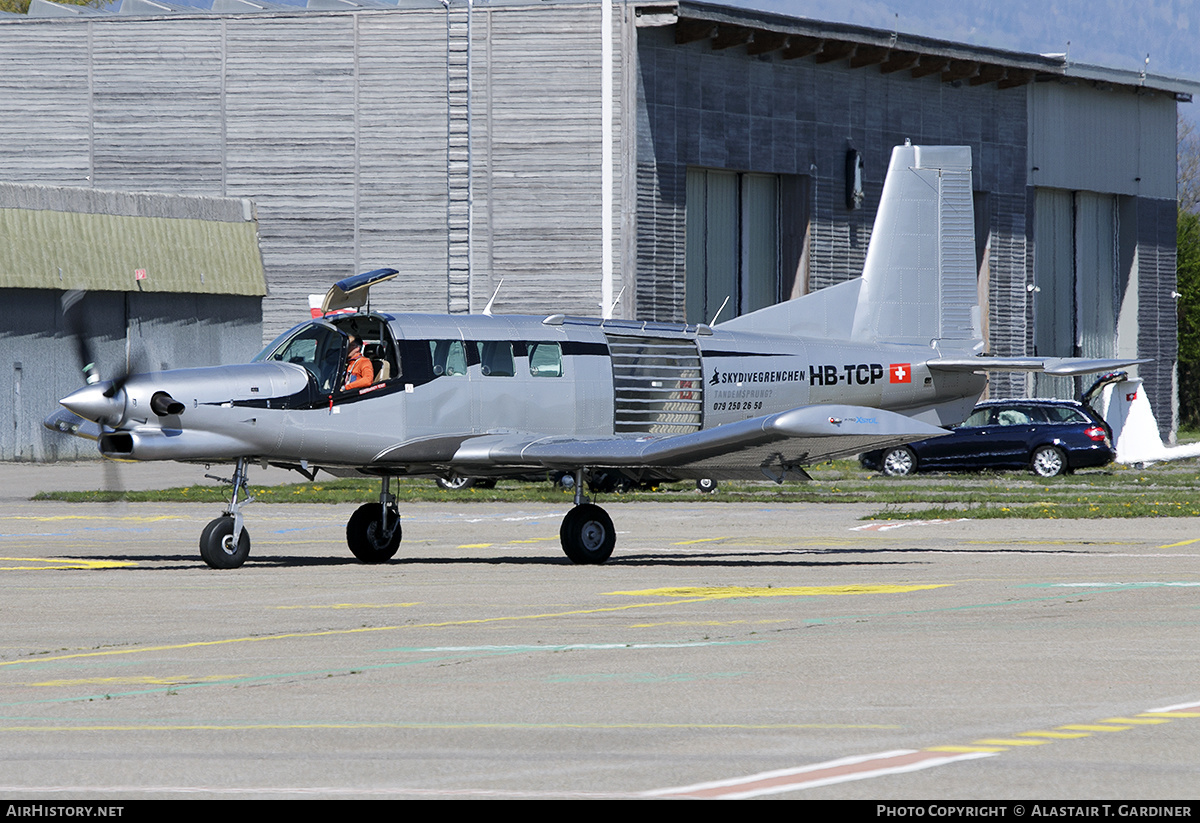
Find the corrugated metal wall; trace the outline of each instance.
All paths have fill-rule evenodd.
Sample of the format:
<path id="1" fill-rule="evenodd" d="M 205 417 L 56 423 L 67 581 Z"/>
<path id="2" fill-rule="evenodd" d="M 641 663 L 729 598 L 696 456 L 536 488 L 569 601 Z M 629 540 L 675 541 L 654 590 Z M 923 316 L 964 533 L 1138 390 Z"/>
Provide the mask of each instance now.
<path id="1" fill-rule="evenodd" d="M 388 264 L 404 273 L 373 296 L 383 304 L 404 310 L 455 311 L 483 307 L 500 277 L 505 279 L 497 310 L 597 312 L 600 293 L 600 9 L 595 3 L 474 10 L 472 22 L 470 94 L 474 238 L 471 288 L 463 281 L 462 225 L 467 190 L 461 136 L 466 131 L 465 3 L 440 8 L 250 15 L 179 15 L 156 19 L 20 19 L 0 21 L 0 180 L 252 198 L 258 206 L 262 252 L 269 285 L 263 333 L 266 339 L 307 315 L 307 296 L 350 274 Z M 614 150 L 620 156 L 622 82 L 614 82 Z M 620 73 L 619 17 L 613 24 Z"/>
<path id="2" fill-rule="evenodd" d="M 1176 198 L 1175 130 L 1176 124 L 1176 103 L 1172 94 L 1142 89 L 1106 86 L 1077 81 L 1037 83 L 1029 89 L 1029 182 L 1032 186 L 1111 193 L 1161 199 Z"/>

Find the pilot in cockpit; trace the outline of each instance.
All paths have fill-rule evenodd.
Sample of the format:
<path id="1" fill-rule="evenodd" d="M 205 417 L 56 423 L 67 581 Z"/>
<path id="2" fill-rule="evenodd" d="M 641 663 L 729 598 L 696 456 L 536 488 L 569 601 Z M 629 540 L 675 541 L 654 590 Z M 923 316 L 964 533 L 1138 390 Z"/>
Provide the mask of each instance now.
<path id="1" fill-rule="evenodd" d="M 370 360 L 363 356 L 361 340 L 352 334 L 349 339 L 348 349 L 348 360 L 344 384 L 344 390 L 350 390 L 364 388 L 371 385 L 374 381 L 374 369 Z"/>

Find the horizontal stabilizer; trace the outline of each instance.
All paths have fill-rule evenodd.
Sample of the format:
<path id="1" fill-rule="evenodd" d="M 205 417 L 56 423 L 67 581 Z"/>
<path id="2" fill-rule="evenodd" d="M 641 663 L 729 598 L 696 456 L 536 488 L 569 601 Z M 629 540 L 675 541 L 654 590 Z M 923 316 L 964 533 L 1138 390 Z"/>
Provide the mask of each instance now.
<path id="1" fill-rule="evenodd" d="M 843 405 L 812 405 L 682 435 L 625 437 L 536 437 L 513 434 L 483 436 L 464 442 L 452 461 L 456 465 L 487 467 L 532 467 L 552 469 L 569 469 L 583 466 L 658 470 L 682 477 L 698 476 L 731 479 L 781 475 L 804 465 L 946 434 L 945 430 L 896 413 L 872 408 Z"/>
<path id="2" fill-rule="evenodd" d="M 980 355 L 966 358 L 942 358 L 929 360 L 925 365 L 932 370 L 955 372 L 992 371 L 1015 372 L 1042 372 L 1055 376 L 1069 376 L 1102 372 L 1150 362 L 1145 359 L 1102 359 L 1059 357 L 998 357 Z"/>

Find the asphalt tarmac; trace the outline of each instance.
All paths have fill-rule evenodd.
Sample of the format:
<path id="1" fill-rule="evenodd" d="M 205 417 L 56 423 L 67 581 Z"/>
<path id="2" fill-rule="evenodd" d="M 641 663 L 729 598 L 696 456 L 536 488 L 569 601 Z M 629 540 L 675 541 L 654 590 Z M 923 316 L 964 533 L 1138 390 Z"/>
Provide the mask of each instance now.
<path id="1" fill-rule="evenodd" d="M 563 506 L 532 504 L 419 504 L 403 508 L 405 540 L 393 563 L 359 565 L 345 548 L 344 525 L 355 506 L 253 504 L 244 510 L 253 543 L 250 561 L 238 571 L 210 571 L 198 556 L 197 535 L 219 505 L 30 503 L 22 499 L 36 487 L 64 488 L 70 467 L 0 467 L 0 794 L 7 799 L 235 798 L 736 797 L 911 799 L 1184 799 L 1200 796 L 1200 520 L 867 522 L 865 506 L 605 502 L 620 532 L 613 560 L 601 567 L 573 567 L 557 545 Z"/>

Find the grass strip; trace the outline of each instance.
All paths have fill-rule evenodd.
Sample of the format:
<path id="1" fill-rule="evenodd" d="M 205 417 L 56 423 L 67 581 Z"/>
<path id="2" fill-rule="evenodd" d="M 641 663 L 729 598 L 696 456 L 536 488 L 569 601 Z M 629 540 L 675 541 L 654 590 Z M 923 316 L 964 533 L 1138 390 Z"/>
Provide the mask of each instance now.
<path id="1" fill-rule="evenodd" d="M 604 504 L 626 501 L 751 503 L 771 505 L 789 503 L 860 503 L 880 507 L 862 519 L 924 519 L 963 517 L 978 519 L 1015 518 L 1034 519 L 1160 517 L 1200 517 L 1200 473 L 1191 461 L 1142 469 L 1117 467 L 1046 479 L 1016 472 L 943 475 L 937 474 L 892 479 L 860 469 L 854 461 L 835 461 L 811 468 L 812 483 L 722 482 L 715 494 L 699 494 L 691 481 L 662 485 L 653 489 L 601 495 Z M 431 479 L 399 479 L 392 482 L 392 491 L 400 502 L 543 502 L 571 506 L 572 492 L 549 484 L 501 480 L 494 489 L 440 490 Z M 378 481 L 365 478 L 270 486 L 250 486 L 250 494 L 259 502 L 274 503 L 339 504 L 367 502 L 378 497 Z M 221 503 L 227 499 L 227 488 L 215 484 L 147 491 L 43 492 L 32 499 L 65 502 L 88 502 Z"/>

